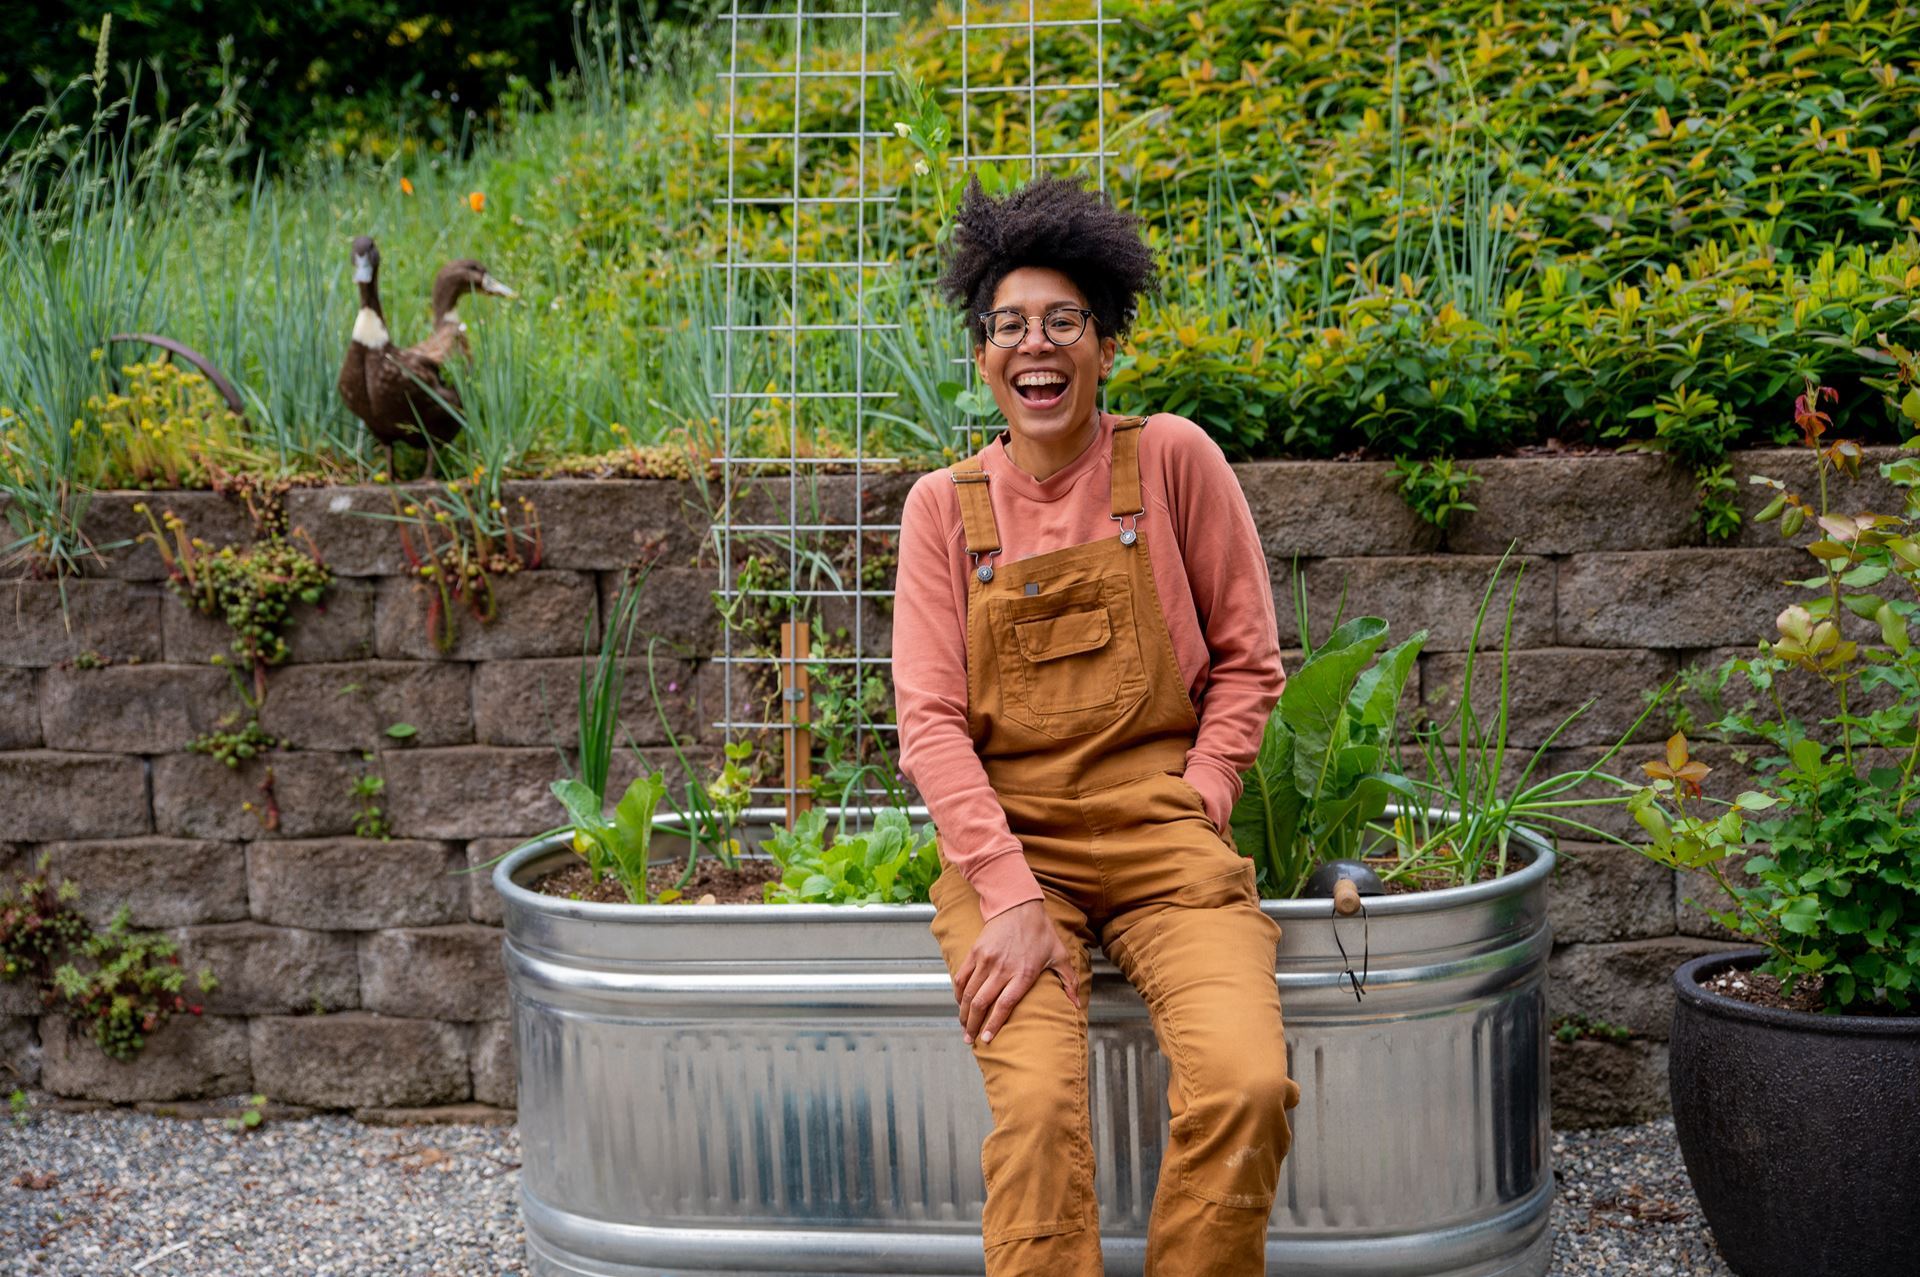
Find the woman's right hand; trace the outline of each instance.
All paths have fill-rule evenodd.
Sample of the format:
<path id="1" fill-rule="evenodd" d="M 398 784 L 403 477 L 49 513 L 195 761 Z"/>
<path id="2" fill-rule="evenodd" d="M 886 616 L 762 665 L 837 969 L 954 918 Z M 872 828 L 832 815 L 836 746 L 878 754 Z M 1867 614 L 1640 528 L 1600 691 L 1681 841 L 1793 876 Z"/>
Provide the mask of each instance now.
<path id="1" fill-rule="evenodd" d="M 990 1042 L 1041 973 L 1051 969 L 1060 977 L 1072 1005 L 1080 1007 L 1077 978 L 1068 950 L 1048 917 L 1042 900 L 1027 900 L 988 919 L 953 979 L 966 1041 L 971 1044 L 977 1034 L 983 1043 Z"/>

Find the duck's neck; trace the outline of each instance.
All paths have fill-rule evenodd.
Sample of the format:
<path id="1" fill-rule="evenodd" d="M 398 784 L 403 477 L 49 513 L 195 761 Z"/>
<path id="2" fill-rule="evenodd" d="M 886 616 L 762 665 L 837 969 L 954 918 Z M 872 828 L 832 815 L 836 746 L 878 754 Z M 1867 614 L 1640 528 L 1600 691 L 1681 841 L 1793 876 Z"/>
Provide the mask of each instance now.
<path id="1" fill-rule="evenodd" d="M 361 307 L 352 330 L 352 340 L 359 345 L 376 350 L 386 347 L 390 341 L 380 301 L 376 276 L 359 284 Z"/>
<path id="2" fill-rule="evenodd" d="M 432 326 L 436 329 L 446 322 L 459 322 L 455 308 L 468 289 L 458 280 L 436 281 L 432 299 Z"/>

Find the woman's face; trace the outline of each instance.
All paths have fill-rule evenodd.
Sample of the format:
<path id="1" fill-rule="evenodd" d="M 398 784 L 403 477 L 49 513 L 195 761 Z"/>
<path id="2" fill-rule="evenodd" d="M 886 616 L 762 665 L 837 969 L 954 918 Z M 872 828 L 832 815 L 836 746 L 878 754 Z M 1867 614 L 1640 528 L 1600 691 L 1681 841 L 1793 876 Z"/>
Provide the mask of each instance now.
<path id="1" fill-rule="evenodd" d="M 1012 348 L 981 341 L 976 350 L 976 366 L 1016 435 L 1044 444 L 1068 442 L 1093 419 L 1100 383 L 1112 366 L 1117 343 L 1089 316 L 1078 339 L 1066 347 L 1053 344 L 1043 331 L 1042 315 L 1057 307 L 1087 308 L 1087 298 L 1065 274 L 1049 268 L 1023 267 L 1010 272 L 998 285 L 989 310 L 1014 310 L 1030 318 L 1024 337 Z"/>

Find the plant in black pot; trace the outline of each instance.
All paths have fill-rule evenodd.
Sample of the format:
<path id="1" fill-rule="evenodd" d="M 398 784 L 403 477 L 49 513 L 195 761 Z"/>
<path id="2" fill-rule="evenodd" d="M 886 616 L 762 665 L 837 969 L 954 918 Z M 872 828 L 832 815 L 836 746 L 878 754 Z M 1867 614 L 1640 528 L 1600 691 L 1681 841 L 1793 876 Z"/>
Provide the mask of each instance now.
<path id="1" fill-rule="evenodd" d="M 1759 947 L 1703 956 L 1676 970 L 1669 1085 L 1678 1137 L 1690 1177 L 1723 1255 L 1740 1277 L 1908 1277 L 1920 1262 L 1920 763 L 1920 647 L 1910 632 L 1920 594 L 1920 524 L 1907 514 L 1833 513 L 1830 480 L 1859 472 L 1862 450 L 1848 441 L 1822 442 L 1832 390 L 1810 386 L 1795 411 L 1814 464 L 1812 499 L 1779 480 L 1754 476 L 1777 493 L 1759 516 L 1792 540 L 1805 531 L 1818 570 L 1801 584 L 1813 597 L 1784 609 L 1754 656 L 1729 663 L 1771 712 L 1734 711 L 1708 727 L 1730 739 L 1754 743 L 1759 784 L 1728 802 L 1703 796 L 1700 783 L 1709 771 L 1677 733 L 1628 804 L 1651 841 L 1640 850 L 1673 868 L 1705 871 L 1723 892 L 1728 907 L 1709 911 L 1718 923 L 1756 941 Z M 1904 457 L 1879 467 L 1883 476 L 1904 488 L 1920 482 L 1920 459 Z M 1824 718 L 1797 709 L 1810 691 L 1835 708 Z"/>

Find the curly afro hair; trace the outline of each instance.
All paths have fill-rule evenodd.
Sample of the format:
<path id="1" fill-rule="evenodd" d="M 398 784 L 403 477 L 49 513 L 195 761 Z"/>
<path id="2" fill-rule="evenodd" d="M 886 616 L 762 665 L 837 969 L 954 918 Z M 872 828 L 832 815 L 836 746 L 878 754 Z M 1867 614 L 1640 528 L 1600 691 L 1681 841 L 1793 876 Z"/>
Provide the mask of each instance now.
<path id="1" fill-rule="evenodd" d="M 985 341 L 984 327 L 976 316 L 990 308 L 999 284 L 1010 272 L 1025 267 L 1048 267 L 1068 276 L 1087 298 L 1103 336 L 1124 337 L 1135 320 L 1139 298 L 1157 287 L 1156 265 L 1140 231 L 1141 219 L 1115 208 L 1102 193 L 1084 188 L 1077 182 L 1045 174 L 998 200 L 986 194 L 976 175 L 968 184 L 955 217 L 953 243 L 939 287 L 948 298 L 963 309 L 976 345 Z"/>

